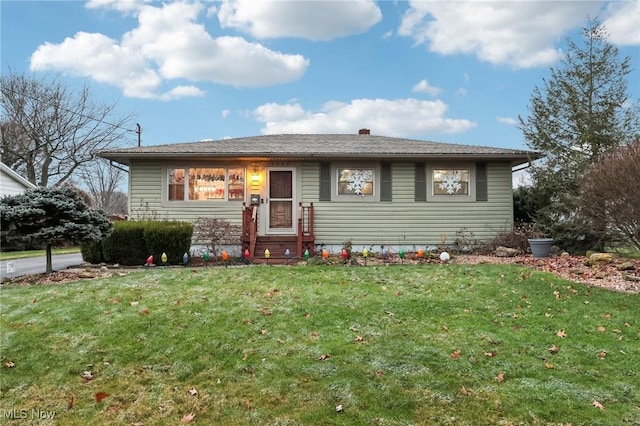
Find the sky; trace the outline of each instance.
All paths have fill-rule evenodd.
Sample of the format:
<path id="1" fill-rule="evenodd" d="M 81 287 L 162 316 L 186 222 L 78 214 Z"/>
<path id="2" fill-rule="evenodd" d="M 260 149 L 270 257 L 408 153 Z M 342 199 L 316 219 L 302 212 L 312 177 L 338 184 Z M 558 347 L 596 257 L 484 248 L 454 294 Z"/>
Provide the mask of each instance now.
<path id="1" fill-rule="evenodd" d="M 24 72 L 37 77 L 58 76 L 73 89 L 88 85 L 95 100 L 117 104 L 118 113 L 133 114 L 140 125 L 142 145 L 149 145 L 283 133 L 356 133 L 366 127 L 375 135 L 516 149 L 529 149 L 518 127 L 518 116 L 527 117 L 531 92 L 550 76 L 550 68 L 559 66 L 569 39 L 579 42 L 589 16 L 601 20 L 622 57 L 630 56 L 633 72 L 629 77 L 629 91 L 633 101 L 640 99 L 640 1 L 390 1 L 348 0 L 330 1 L 242 0 L 164 2 L 127 0 L 51 1 L 0 1 L 2 72 Z"/>

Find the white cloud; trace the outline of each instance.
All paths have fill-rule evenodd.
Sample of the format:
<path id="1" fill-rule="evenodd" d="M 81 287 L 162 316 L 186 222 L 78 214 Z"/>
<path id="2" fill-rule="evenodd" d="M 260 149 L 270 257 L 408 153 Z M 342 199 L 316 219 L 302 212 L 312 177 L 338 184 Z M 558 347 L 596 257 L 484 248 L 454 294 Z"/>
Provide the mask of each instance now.
<path id="1" fill-rule="evenodd" d="M 259 0 L 223 0 L 218 9 L 218 18 L 222 28 L 233 28 L 251 35 L 256 38 L 261 39 L 281 37 L 295 37 L 313 40 L 329 40 L 339 37 L 362 33 L 366 31 L 381 20 L 383 14 L 373 0 L 341 1 L 321 1 L 317 0 L 305 1 Z"/>
<path id="2" fill-rule="evenodd" d="M 499 123 L 508 125 L 513 126 L 514 126 L 518 123 L 517 122 L 514 118 L 508 117 L 503 117 L 500 116 L 496 117 L 496 119 Z"/>
<path id="3" fill-rule="evenodd" d="M 228 118 L 230 115 L 230 110 L 226 109 L 225 109 L 221 111 L 221 117 L 224 119 Z"/>
<path id="4" fill-rule="evenodd" d="M 597 14 L 598 2 L 551 2 L 541 1 L 535 2 L 523 1 L 501 2 L 445 2 L 441 1 L 431 2 L 412 0 L 409 8 L 403 17 L 398 33 L 413 38 L 417 45 L 426 44 L 431 51 L 446 55 L 457 54 L 475 54 L 480 60 L 496 64 L 507 65 L 517 68 L 526 68 L 551 64 L 561 56 L 561 50 L 554 48 L 554 44 L 568 31 L 580 24 L 590 12 Z"/>
<path id="5" fill-rule="evenodd" d="M 423 79 L 414 86 L 412 90 L 419 93 L 420 92 L 426 93 L 432 96 L 437 96 L 441 91 L 441 89 L 437 87 L 431 86 L 426 79 Z"/>
<path id="6" fill-rule="evenodd" d="M 93 0 L 92 7 L 110 7 L 121 11 L 127 9 L 130 13 L 137 4 L 138 26 L 123 35 L 120 42 L 101 34 L 80 32 L 58 44 L 46 43 L 38 47 L 31 57 L 31 69 L 52 70 L 90 78 L 120 87 L 126 97 L 161 99 L 173 99 L 186 96 L 202 96 L 203 92 L 192 85 L 184 86 L 179 85 L 164 92 L 159 90 L 172 80 L 184 79 L 191 82 L 206 81 L 240 87 L 263 87 L 292 81 L 302 77 L 309 65 L 309 61 L 300 55 L 280 53 L 238 37 L 223 37 L 213 38 L 197 20 L 203 9 L 200 4 L 182 2 L 170 3 L 157 7 L 135 2 L 115 2 L 108 0 Z"/>
<path id="7" fill-rule="evenodd" d="M 102 8 L 111 9 L 122 12 L 133 12 L 138 10 L 141 6 L 150 0 L 89 0 L 84 6 L 90 9 L 98 9 Z"/>
<path id="8" fill-rule="evenodd" d="M 447 105 L 440 100 L 426 101 L 409 98 L 393 100 L 381 99 L 355 99 L 348 103 L 333 101 L 325 103 L 321 109 L 317 112 L 305 110 L 299 103 L 281 104 L 272 103 L 261 105 L 252 112 L 257 120 L 265 125 L 261 130 L 263 134 L 302 133 L 351 133 L 362 127 L 370 128 L 374 134 L 407 137 L 421 135 L 462 133 L 476 126 L 475 122 L 465 119 L 455 119 L 446 117 Z"/>
<path id="9" fill-rule="evenodd" d="M 607 7 L 606 13 L 609 17 L 603 23 L 610 34 L 609 41 L 616 44 L 623 45 L 640 45 L 640 2 L 636 1 L 626 2 L 612 2 Z"/>
<path id="10" fill-rule="evenodd" d="M 459 87 L 455 93 L 458 95 L 462 96 L 466 96 L 468 93 L 467 89 L 463 87 Z"/>
<path id="11" fill-rule="evenodd" d="M 168 91 L 162 95 L 161 99 L 165 100 L 169 100 L 181 98 L 186 97 L 200 97 L 204 96 L 204 92 L 198 88 L 194 86 L 178 86 Z"/>

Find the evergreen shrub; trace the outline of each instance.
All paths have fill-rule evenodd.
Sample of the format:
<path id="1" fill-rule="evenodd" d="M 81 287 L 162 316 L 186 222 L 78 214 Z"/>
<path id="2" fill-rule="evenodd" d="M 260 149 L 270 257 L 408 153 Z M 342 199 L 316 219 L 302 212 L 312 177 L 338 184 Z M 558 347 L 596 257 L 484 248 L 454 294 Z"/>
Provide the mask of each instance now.
<path id="1" fill-rule="evenodd" d="M 167 264 L 181 264 L 183 261 L 183 256 L 185 252 L 189 253 L 193 232 L 193 225 L 187 222 L 173 221 L 154 221 L 145 223 L 144 238 L 148 252 L 154 256 L 154 264 L 162 264 L 161 257 L 163 252 L 167 254 Z"/>
<path id="2" fill-rule="evenodd" d="M 144 237 L 144 232 L 147 222 L 127 221 L 119 221 L 114 224 L 114 229 L 111 235 L 102 241 L 102 247 L 105 261 L 109 263 L 125 265 L 142 265 L 150 254 L 147 248 Z"/>

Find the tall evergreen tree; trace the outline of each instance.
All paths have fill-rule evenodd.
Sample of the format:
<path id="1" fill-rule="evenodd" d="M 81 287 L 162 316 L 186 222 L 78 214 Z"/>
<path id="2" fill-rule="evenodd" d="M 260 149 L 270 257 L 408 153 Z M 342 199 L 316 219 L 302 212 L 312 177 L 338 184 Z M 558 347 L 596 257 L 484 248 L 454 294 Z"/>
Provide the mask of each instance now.
<path id="1" fill-rule="evenodd" d="M 529 115 L 525 118 L 519 117 L 520 127 L 530 148 L 543 153 L 546 157 L 531 168 L 533 184 L 541 193 L 547 194 L 535 221 L 565 249 L 576 251 L 592 248 L 601 249 L 605 242 L 601 237 L 604 224 L 594 223 L 580 213 L 580 185 L 582 177 L 591 165 L 598 161 L 603 155 L 634 140 L 640 132 L 640 109 L 637 102 L 629 102 L 627 77 L 631 71 L 629 56 L 621 59 L 618 49 L 608 41 L 608 35 L 604 26 L 595 19 L 589 19 L 582 33 L 581 45 L 569 40 L 567 51 L 558 68 L 551 68 L 549 79 L 543 79 L 542 87 L 535 87 L 530 100 Z"/>

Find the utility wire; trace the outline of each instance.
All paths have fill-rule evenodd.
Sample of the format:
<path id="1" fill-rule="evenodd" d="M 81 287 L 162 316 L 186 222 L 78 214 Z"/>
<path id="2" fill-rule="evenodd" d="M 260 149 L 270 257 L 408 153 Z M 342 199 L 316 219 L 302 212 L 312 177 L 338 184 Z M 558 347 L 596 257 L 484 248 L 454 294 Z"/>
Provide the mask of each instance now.
<path id="1" fill-rule="evenodd" d="M 72 114 L 80 115 L 78 116 L 85 118 L 123 130 L 127 132 L 137 133 L 139 137 L 141 132 L 139 125 L 137 123 L 137 130 L 129 129 L 120 125 L 114 124 L 101 119 L 96 118 L 76 111 L 71 110 L 60 105 L 56 105 L 51 102 L 44 101 L 34 96 L 14 90 L 15 89 L 5 87 L 5 89 L 11 92 L 15 95 L 23 96 L 32 100 L 49 104 L 49 106 L 56 106 L 61 109 Z"/>

